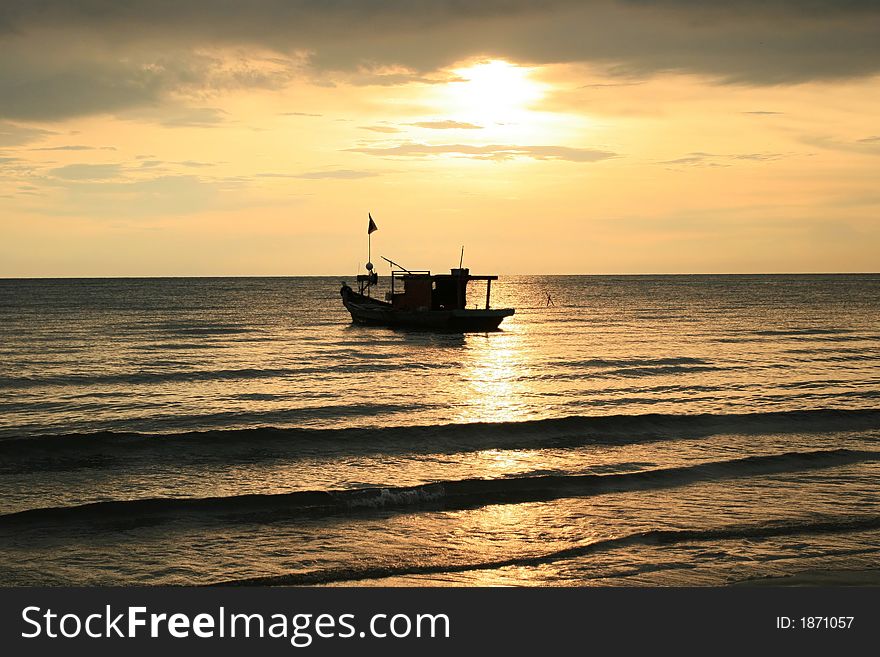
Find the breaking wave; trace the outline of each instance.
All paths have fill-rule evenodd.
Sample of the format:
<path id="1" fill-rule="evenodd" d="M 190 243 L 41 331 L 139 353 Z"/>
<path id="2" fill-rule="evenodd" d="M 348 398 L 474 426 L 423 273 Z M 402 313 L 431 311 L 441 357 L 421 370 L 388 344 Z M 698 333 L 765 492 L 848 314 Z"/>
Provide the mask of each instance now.
<path id="1" fill-rule="evenodd" d="M 880 452 L 836 449 L 757 456 L 677 467 L 608 474 L 558 475 L 538 475 L 492 479 L 462 479 L 404 487 L 375 487 L 359 489 L 318 491 L 300 491 L 278 494 L 253 494 L 225 497 L 183 498 L 161 498 L 103 501 L 81 505 L 30 509 L 0 516 L 0 527 L 50 523 L 86 522 L 96 527 L 104 521 L 117 530 L 121 524 L 135 526 L 190 516 L 200 520 L 240 523 L 264 523 L 304 517 L 318 517 L 358 512 L 367 509 L 395 509 L 404 512 L 426 504 L 446 510 L 475 508 L 492 504 L 511 504 L 651 489 L 672 488 L 693 483 L 827 468 L 855 463 L 880 460 Z"/>
<path id="2" fill-rule="evenodd" d="M 331 449 L 337 453 L 356 452 L 418 452 L 422 453 L 500 448 L 510 449 L 579 447 L 587 445 L 622 445 L 655 441 L 700 438 L 715 435 L 781 434 L 880 429 L 880 409 L 815 409 L 811 410 L 728 414 L 655 414 L 580 416 L 514 422 L 323 429 L 265 427 L 152 434 L 116 432 L 76 433 L 0 439 L 0 472 L 18 472 L 58 468 L 61 461 L 90 463 L 96 459 L 130 458 L 142 451 L 184 455 L 188 453 L 210 454 L 213 458 L 245 447 L 252 460 L 262 454 L 267 458 L 293 457 L 302 450 Z M 350 412 L 365 416 L 402 411 L 405 407 L 364 405 L 351 407 Z M 311 409 L 292 411 L 290 420 L 299 418 Z M 336 413 L 348 412 L 347 407 L 333 408 Z M 328 412 L 325 406 L 312 412 Z"/>
<path id="3" fill-rule="evenodd" d="M 880 529 L 880 516 L 857 516 L 840 518 L 827 518 L 811 522 L 785 522 L 731 526 L 698 530 L 650 530 L 597 541 L 546 553 L 479 562 L 443 564 L 427 564 L 345 567 L 223 581 L 212 584 L 218 586 L 309 585 L 359 581 L 404 576 L 451 573 L 496 569 L 508 567 L 532 567 L 631 546 L 671 545 L 679 543 L 696 543 L 743 539 L 760 539 L 788 536 L 867 531 Z"/>

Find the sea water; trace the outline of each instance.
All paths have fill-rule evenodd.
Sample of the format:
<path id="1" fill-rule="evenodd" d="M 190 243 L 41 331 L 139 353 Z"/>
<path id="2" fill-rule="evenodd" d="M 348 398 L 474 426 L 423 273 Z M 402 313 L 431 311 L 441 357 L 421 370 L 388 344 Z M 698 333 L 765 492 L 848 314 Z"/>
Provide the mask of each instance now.
<path id="1" fill-rule="evenodd" d="M 717 584 L 819 568 L 877 568 L 880 554 L 880 275 L 758 275 L 754 276 L 507 276 L 492 285 L 493 307 L 516 307 L 497 333 L 436 333 L 353 325 L 339 298 L 340 277 L 0 280 L 0 582 L 7 584 L 204 584 L 211 583 L 479 585 L 658 585 Z M 485 291 L 474 285 L 469 304 L 485 304 Z"/>

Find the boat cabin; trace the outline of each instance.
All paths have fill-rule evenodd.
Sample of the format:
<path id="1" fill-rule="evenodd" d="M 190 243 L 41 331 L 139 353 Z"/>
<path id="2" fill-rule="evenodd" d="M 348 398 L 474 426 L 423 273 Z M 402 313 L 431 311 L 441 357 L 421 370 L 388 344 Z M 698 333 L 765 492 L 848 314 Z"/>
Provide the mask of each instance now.
<path id="1" fill-rule="evenodd" d="M 470 275 L 468 268 L 450 269 L 450 274 L 432 274 L 428 271 L 392 270 L 390 291 L 386 293 L 386 300 L 390 302 L 394 309 L 415 311 L 420 310 L 464 310 L 467 306 L 467 286 L 470 281 L 479 280 L 487 281 L 485 309 L 490 309 L 491 281 L 497 280 L 498 276 L 482 276 Z"/>

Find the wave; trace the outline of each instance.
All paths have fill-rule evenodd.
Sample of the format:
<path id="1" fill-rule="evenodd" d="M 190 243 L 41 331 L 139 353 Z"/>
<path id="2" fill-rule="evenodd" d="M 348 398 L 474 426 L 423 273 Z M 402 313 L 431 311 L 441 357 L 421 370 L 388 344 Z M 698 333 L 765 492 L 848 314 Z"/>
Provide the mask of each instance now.
<path id="1" fill-rule="evenodd" d="M 512 504 L 652 489 L 672 488 L 703 481 L 713 481 L 826 468 L 855 463 L 880 460 L 880 452 L 837 449 L 756 456 L 677 467 L 606 474 L 560 475 L 552 474 L 492 479 L 468 479 L 444 481 L 405 487 L 374 487 L 359 489 L 321 491 L 300 491 L 278 494 L 252 494 L 223 497 L 189 498 L 157 498 L 93 502 L 84 505 L 40 508 L 0 515 L 0 527 L 30 524 L 80 522 L 108 522 L 116 528 L 120 522 L 133 526 L 155 523 L 188 515 L 204 520 L 253 523 L 271 522 L 302 517 L 320 517 L 376 509 L 406 511 L 419 506 L 429 505 L 446 510 L 458 510 L 494 504 Z"/>
<path id="2" fill-rule="evenodd" d="M 787 536 L 866 531 L 880 529 L 880 516 L 855 516 L 857 517 L 829 518 L 806 522 L 786 522 L 730 526 L 699 530 L 650 530 L 592 542 L 547 553 L 478 562 L 460 563 L 346 567 L 215 582 L 212 586 L 242 586 L 309 585 L 360 581 L 405 576 L 456 573 L 514 567 L 533 567 L 631 546 L 673 545 L 680 543 L 697 543 L 744 539 L 762 539 Z"/>
<path id="3" fill-rule="evenodd" d="M 0 472 L 17 468 L 16 461 L 38 452 L 48 452 L 54 457 L 62 457 L 66 454 L 81 455 L 96 451 L 117 453 L 120 457 L 132 455 L 140 449 L 173 448 L 179 453 L 187 451 L 202 451 L 210 445 L 212 455 L 225 447 L 236 448 L 243 445 L 256 446 L 296 447 L 296 443 L 277 439 L 282 433 L 293 437 L 300 431 L 307 433 L 314 430 L 267 429 L 260 427 L 253 429 L 193 430 L 194 427 L 210 426 L 249 425 L 269 418 L 279 423 L 300 424 L 323 419 L 386 417 L 411 410 L 411 406 L 403 404 L 353 403 L 349 404 L 329 404 L 286 408 L 261 413 L 233 410 L 196 415 L 188 414 L 166 414 L 154 416 L 145 421 L 158 432 L 149 434 L 143 433 L 117 432 L 110 430 L 81 434 L 42 434 L 24 438 L 16 436 L 17 429 L 0 429 L 0 456 L 9 455 L 9 461 L 0 458 Z M 79 403 L 79 409 L 102 408 L 101 404 L 93 403 Z M 436 404 L 424 404 L 425 409 L 438 408 Z M 3 437 L 8 432 L 12 437 Z M 161 432 L 167 426 L 167 432 Z"/>
<path id="4" fill-rule="evenodd" d="M 448 369 L 449 365 L 413 362 L 403 363 L 367 362 L 369 363 L 343 363 L 293 367 L 289 368 L 250 368 L 228 369 L 154 371 L 146 370 L 135 372 L 127 372 L 100 374 L 70 374 L 42 376 L 26 376 L 0 377 L 0 389 L 23 389 L 46 386 L 71 386 L 128 384 L 132 385 L 206 381 L 216 381 L 289 378 L 309 374 L 321 374 L 327 376 L 339 373 L 355 373 L 360 374 L 381 373 L 404 370 Z M 156 367 L 159 363 L 152 361 L 151 366 Z M 177 365 L 172 361 L 167 365 Z"/>
<path id="5" fill-rule="evenodd" d="M 581 447 L 587 445 L 620 445 L 667 440 L 700 438 L 726 434 L 745 435 L 807 433 L 880 429 L 880 409 L 843 409 L 822 408 L 810 410 L 720 414 L 635 414 L 631 415 L 573 416 L 514 422 L 315 429 L 262 426 L 251 428 L 189 431 L 173 433 L 147 433 L 107 431 L 0 437 L 0 471 L 19 470 L 32 460 L 88 457 L 93 454 L 133 457 L 140 451 L 167 451 L 181 456 L 187 452 L 208 453 L 215 457 L 229 451 L 247 448 L 253 458 L 259 449 L 265 450 L 266 458 L 289 457 L 302 450 L 331 449 L 338 453 L 394 452 L 421 453 L 439 453 L 498 448 L 512 449 Z M 301 420 L 315 414 L 329 412 L 367 417 L 405 411 L 407 406 L 365 404 L 348 407 L 324 407 L 289 411 L 280 419 L 291 421 Z M 239 416 L 230 412 L 221 418 L 225 422 L 260 421 L 261 415 Z M 192 423 L 204 422 L 204 418 L 193 416 Z"/>
<path id="6" fill-rule="evenodd" d="M 205 349 L 222 349 L 227 347 L 221 343 L 211 342 L 163 342 L 165 343 L 142 344 L 136 344 L 129 347 L 136 351 L 164 351 L 169 350 L 173 351 L 182 350 Z"/>
<path id="7" fill-rule="evenodd" d="M 850 329 L 805 327 L 797 328 L 785 329 L 773 329 L 761 330 L 752 332 L 753 335 L 768 336 L 789 336 L 812 335 L 836 335 L 851 334 L 856 332 Z"/>
<path id="8" fill-rule="evenodd" d="M 665 376 L 673 374 L 702 373 L 712 371 L 720 371 L 729 369 L 730 368 L 716 366 L 684 365 L 669 365 L 665 366 L 630 367 L 608 370 L 605 373 L 611 376 L 626 377 L 661 376 Z"/>
<path id="9" fill-rule="evenodd" d="M 618 368 L 664 366 L 687 365 L 710 365 L 710 361 L 701 358 L 691 357 L 664 357 L 662 358 L 653 358 L 605 359 L 565 360 L 551 361 L 551 365 L 555 366 L 581 368 Z"/>
<path id="10" fill-rule="evenodd" d="M 523 376 L 519 379 L 526 380 L 534 380 L 573 381 L 582 380 L 586 377 L 596 378 L 601 377 L 622 378 L 626 379 L 656 376 L 667 376 L 681 374 L 729 371 L 731 368 L 723 366 L 688 364 L 670 364 L 666 365 L 650 364 L 646 363 L 640 366 L 614 367 L 607 365 L 591 365 L 585 367 L 593 367 L 597 369 L 588 373 L 578 369 Z"/>
<path id="11" fill-rule="evenodd" d="M 743 343 L 759 341 L 777 343 L 790 340 L 794 343 L 806 343 L 813 344 L 832 343 L 836 344 L 843 343 L 870 343 L 872 348 L 879 336 L 872 333 L 848 333 L 801 331 L 781 331 L 775 332 L 761 331 L 759 332 L 749 332 L 738 336 L 713 338 L 712 341 L 718 343 Z"/>

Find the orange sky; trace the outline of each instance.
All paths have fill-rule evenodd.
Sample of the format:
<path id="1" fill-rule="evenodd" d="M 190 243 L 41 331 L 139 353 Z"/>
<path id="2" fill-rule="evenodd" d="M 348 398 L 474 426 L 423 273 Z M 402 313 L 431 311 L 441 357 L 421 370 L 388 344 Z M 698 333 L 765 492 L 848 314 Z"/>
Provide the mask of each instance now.
<path id="1" fill-rule="evenodd" d="M 164 3 L 123 15 L 77 14 L 78 3 L 47 3 L 55 9 L 30 16 L 25 2 L 0 18 L 0 276 L 298 275 L 351 273 L 366 260 L 367 211 L 381 229 L 373 235 L 373 260 L 384 254 L 411 268 L 445 269 L 456 264 L 462 243 L 471 268 L 490 273 L 623 273 L 877 271 L 880 248 L 880 124 L 880 63 L 877 13 L 866 3 L 814 3 L 814 12 L 797 13 L 798 2 L 732 3 L 742 10 L 705 15 L 690 2 L 599 1 L 592 3 L 485 3 L 465 17 L 443 3 L 328 3 L 337 13 L 286 15 L 273 2 L 255 2 L 250 15 L 213 16 L 198 29 L 163 21 Z M 211 3 L 182 3 L 197 18 Z M 418 5 L 437 13 L 426 18 L 410 8 Z"/>

